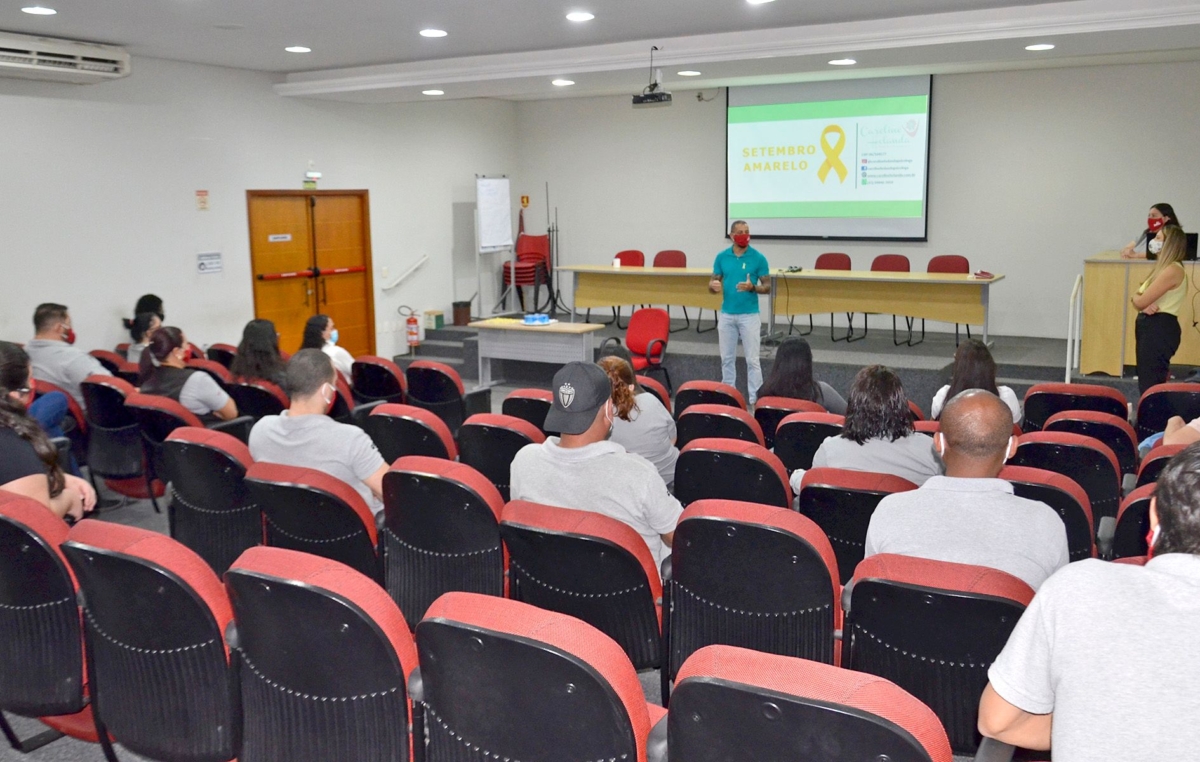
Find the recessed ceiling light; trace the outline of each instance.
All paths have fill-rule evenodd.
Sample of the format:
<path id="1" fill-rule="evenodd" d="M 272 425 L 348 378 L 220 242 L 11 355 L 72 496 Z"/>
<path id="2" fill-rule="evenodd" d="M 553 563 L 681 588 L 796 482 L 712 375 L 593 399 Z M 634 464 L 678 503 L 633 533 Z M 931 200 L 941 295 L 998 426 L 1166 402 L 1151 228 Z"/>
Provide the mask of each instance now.
<path id="1" fill-rule="evenodd" d="M 854 65 L 858 62 L 854 59 L 850 58 L 844 58 L 840 59 L 829 60 L 828 64 L 838 66 L 847 66 Z"/>
<path id="2" fill-rule="evenodd" d="M 1024 47 L 1026 51 L 1044 51 L 1051 50 L 1055 48 L 1055 44 L 1044 43 L 1039 44 L 1035 44 Z"/>
<path id="3" fill-rule="evenodd" d="M 575 83 L 574 81 L 566 79 L 556 79 L 551 82 L 555 86 L 562 87 L 574 85 Z"/>
<path id="4" fill-rule="evenodd" d="M 748 3 L 754 5 L 759 5 L 775 1 L 773 0 L 747 0 Z"/>
<path id="5" fill-rule="evenodd" d="M 41 15 L 45 16 L 56 15 L 57 11 L 52 8 L 41 6 L 28 6 L 20 9 L 25 13 L 33 15 Z"/>
<path id="6" fill-rule="evenodd" d="M 699 76 L 701 75 L 701 72 L 692 70 L 686 70 L 677 72 L 678 76 L 690 77 Z"/>
<path id="7" fill-rule="evenodd" d="M 285 48 L 285 52 L 294 53 L 307 53 L 311 52 L 311 48 L 304 46 L 289 46 Z"/>
<path id="8" fill-rule="evenodd" d="M 429 38 L 439 38 L 447 36 L 447 32 L 440 29 L 428 28 L 426 29 L 422 29 L 419 33 L 421 36 Z"/>
<path id="9" fill-rule="evenodd" d="M 426 90 L 422 90 L 422 94 L 428 96 L 439 96 L 444 95 L 444 91 L 439 89 L 430 89 Z"/>
<path id="10" fill-rule="evenodd" d="M 566 16 L 567 20 L 574 22 L 584 22 L 592 20 L 595 18 L 594 14 L 584 11 L 575 11 L 567 14 Z"/>

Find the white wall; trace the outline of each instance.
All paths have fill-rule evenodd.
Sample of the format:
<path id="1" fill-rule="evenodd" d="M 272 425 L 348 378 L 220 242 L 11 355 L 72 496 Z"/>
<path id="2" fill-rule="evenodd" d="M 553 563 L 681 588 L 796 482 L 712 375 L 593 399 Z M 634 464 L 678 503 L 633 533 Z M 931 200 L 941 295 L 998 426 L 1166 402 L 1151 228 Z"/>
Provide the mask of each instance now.
<path id="1" fill-rule="evenodd" d="M 163 296 L 169 323 L 183 327 L 195 342 L 236 341 L 253 313 L 245 190 L 299 188 L 310 158 L 323 174 L 321 189 L 366 188 L 370 193 L 379 353 L 387 356 L 401 349 L 402 334 L 389 334 L 398 304 L 449 310 L 454 288 L 451 267 L 453 209 L 456 203 L 474 203 L 474 173 L 511 173 L 515 168 L 515 105 L 507 102 L 471 101 L 369 106 L 280 98 L 270 90 L 272 78 L 261 73 L 140 58 L 127 80 L 83 87 L 0 79 L 0 337 L 23 341 L 33 334 L 30 319 L 36 303 L 55 300 L 70 305 L 81 347 L 108 347 L 128 337 L 119 324 L 143 292 Z M 395 291 L 383 293 L 383 267 L 392 278 L 426 253 L 431 261 Z M 226 271 L 218 276 L 195 274 L 196 252 L 221 250 Z M 209 190 L 211 211 L 196 211 L 194 191 Z"/>
<path id="2" fill-rule="evenodd" d="M 1188 230 L 1200 230 L 1200 141 L 1195 140 L 1198 109 L 1190 94 L 1200 89 L 1200 63 L 1177 63 L 938 76 L 934 77 L 928 244 L 759 241 L 772 266 L 811 266 L 819 252 L 838 249 L 850 253 L 857 267 L 866 268 L 875 254 L 891 251 L 907 254 L 917 270 L 938 253 L 961 253 L 976 267 L 1007 275 L 992 291 L 992 330 L 996 334 L 1065 337 L 1068 297 L 1082 259 L 1100 250 L 1118 248 L 1140 232 L 1150 203 L 1172 202 Z M 677 92 L 671 107 L 634 111 L 627 97 L 522 102 L 518 108 L 519 167 L 514 192 L 534 195 L 529 221 L 534 229 L 544 225 L 543 183 L 549 180 L 552 203 L 558 206 L 563 263 L 607 263 L 618 249 L 637 248 L 650 254 L 664 248 L 683 248 L 694 266 L 707 266 L 724 242 L 724 95 L 709 103 L 697 103 L 694 93 Z"/>

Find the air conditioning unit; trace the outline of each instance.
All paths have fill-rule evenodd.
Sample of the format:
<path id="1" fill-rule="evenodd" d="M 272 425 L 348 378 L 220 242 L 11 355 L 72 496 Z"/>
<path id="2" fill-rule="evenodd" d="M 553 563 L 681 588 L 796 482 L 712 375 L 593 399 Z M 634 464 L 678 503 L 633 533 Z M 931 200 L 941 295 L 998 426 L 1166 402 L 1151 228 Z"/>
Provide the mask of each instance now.
<path id="1" fill-rule="evenodd" d="M 31 79 L 80 84 L 89 84 L 128 76 L 131 72 L 131 59 L 127 51 L 119 47 L 106 45 L 6 33 L 0 32 L 0 77 Z"/>

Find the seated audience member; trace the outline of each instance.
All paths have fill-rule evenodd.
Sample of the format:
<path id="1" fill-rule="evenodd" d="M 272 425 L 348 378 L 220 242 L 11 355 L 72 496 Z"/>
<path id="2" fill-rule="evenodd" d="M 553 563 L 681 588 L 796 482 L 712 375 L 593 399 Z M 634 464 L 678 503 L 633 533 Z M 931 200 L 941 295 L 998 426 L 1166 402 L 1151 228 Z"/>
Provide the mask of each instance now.
<path id="1" fill-rule="evenodd" d="M 1200 440 L 1200 417 L 1189 422 L 1185 422 L 1181 416 L 1172 416 L 1167 422 L 1165 430 L 1161 438 L 1163 445 L 1172 445 L 1176 444 L 1189 445 Z"/>
<path id="2" fill-rule="evenodd" d="M 934 435 L 934 444 L 945 465 L 945 475 L 931 477 L 918 490 L 887 495 L 874 511 L 866 536 L 865 556 L 888 553 L 994 568 L 1016 576 L 1036 590 L 1048 577 L 1069 562 L 1065 525 L 1058 514 L 1043 503 L 1015 496 L 1011 484 L 996 477 L 1016 447 L 1009 407 L 995 395 L 985 390 L 967 390 L 950 399 L 942 414 L 940 431 Z"/>
<path id="3" fill-rule="evenodd" d="M 69 515 L 77 519 L 94 508 L 97 496 L 91 485 L 79 477 L 64 473 L 58 462 L 57 449 L 37 423 L 25 413 L 32 395 L 29 357 L 23 349 L 9 342 L 0 342 L 0 490 L 23 495 L 38 501 L 60 517 Z"/>
<path id="4" fill-rule="evenodd" d="M 146 294 L 139 298 L 135 306 L 134 313 L 136 320 L 136 316 L 145 313 L 150 313 L 155 315 L 159 318 L 160 323 L 165 320 L 165 316 L 162 299 L 154 294 Z M 126 329 L 132 329 L 132 321 L 125 319 L 124 322 Z"/>
<path id="5" fill-rule="evenodd" d="M 1171 460 L 1160 475 L 1150 508 L 1151 558 L 1144 567 L 1089 559 L 1071 564 L 1047 580 L 1017 624 L 1001 654 L 992 665 L 979 710 L 979 730 L 983 735 L 1025 748 L 1052 751 L 1055 762 L 1092 762 L 1096 760 L 1196 760 L 1200 749 L 1200 692 L 1200 661 L 1192 645 L 1200 628 L 1200 446 L 1192 445 Z"/>
<path id="6" fill-rule="evenodd" d="M 758 398 L 773 396 L 812 401 L 823 406 L 828 412 L 839 415 L 846 415 L 846 402 L 834 388 L 825 382 L 816 380 L 813 375 L 813 364 L 811 346 L 801 337 L 787 337 L 779 346 L 769 375 L 758 393 Z"/>
<path id="7" fill-rule="evenodd" d="M 328 315 L 318 314 L 308 319 L 305 326 L 301 349 L 311 348 L 321 350 L 330 357 L 336 369 L 349 381 L 352 377 L 353 356 L 345 349 L 337 346 L 338 338 L 338 333 L 333 320 Z"/>
<path id="8" fill-rule="evenodd" d="M 549 430 L 562 432 L 560 437 L 549 437 L 544 443 L 527 445 L 518 452 L 511 466 L 511 497 L 516 499 L 603 514 L 629 525 L 642 536 L 658 564 L 669 555 L 673 532 L 683 506 L 669 493 L 655 466 L 642 457 L 628 452 L 619 444 L 608 439 L 615 419 L 611 380 L 599 365 L 572 361 L 557 372 L 553 381 L 554 400 L 544 426 Z"/>
<path id="9" fill-rule="evenodd" d="M 142 355 L 149 342 L 150 335 L 163 325 L 158 315 L 152 312 L 143 312 L 138 314 L 132 322 L 127 321 L 130 333 L 133 340 L 126 351 L 126 358 L 129 362 L 140 364 Z"/>
<path id="10" fill-rule="evenodd" d="M 266 416 L 255 423 L 249 439 L 249 449 L 253 460 L 315 469 L 326 473 L 344 482 L 356 490 L 374 514 L 382 510 L 382 480 L 388 466 L 369 436 L 360 428 L 335 421 L 327 416 L 326 412 L 336 393 L 336 372 L 328 356 L 317 349 L 302 349 L 287 363 L 286 388 L 291 401 L 290 409 L 277 416 Z"/>
<path id="11" fill-rule="evenodd" d="M 919 485 L 942 472 L 942 467 L 934 452 L 932 438 L 915 432 L 906 395 L 900 380 L 894 372 L 880 364 L 861 369 L 853 381 L 848 400 L 843 431 L 840 435 L 826 439 L 814 454 L 813 466 L 893 474 Z M 804 475 L 798 470 L 792 477 L 797 485 L 796 474 Z"/>
<path id="12" fill-rule="evenodd" d="M 230 371 L 233 377 L 246 380 L 264 380 L 282 387 L 286 384 L 286 365 L 280 354 L 278 343 L 278 335 L 273 321 L 257 319 L 251 321 L 245 326 L 241 342 L 238 346 Z"/>
<path id="13" fill-rule="evenodd" d="M 629 363 L 617 356 L 607 356 L 597 363 L 608 375 L 612 384 L 612 397 L 615 415 L 613 420 L 611 441 L 624 447 L 627 452 L 642 456 L 652 463 L 669 489 L 673 483 L 675 466 L 679 453 L 676 447 L 676 425 L 674 419 L 655 395 L 641 388 Z"/>
<path id="14" fill-rule="evenodd" d="M 164 326 L 153 333 L 140 365 L 143 379 L 140 388 L 141 393 L 167 397 L 178 402 L 185 408 L 203 420 L 230 420 L 238 415 L 235 402 L 210 375 L 202 371 L 186 367 L 189 351 L 186 337 L 178 327 Z"/>
<path id="15" fill-rule="evenodd" d="M 75 339 L 67 306 L 44 302 L 36 308 L 34 315 L 35 338 L 25 344 L 25 350 L 32 362 L 32 374 L 35 379 L 56 385 L 72 396 L 82 408 L 84 404 L 80 386 L 81 382 L 91 374 L 112 375 L 99 361 L 80 349 L 73 346 Z"/>
<path id="16" fill-rule="evenodd" d="M 1020 400 L 1012 389 L 1006 386 L 996 386 L 996 364 L 986 345 L 977 339 L 968 339 L 960 345 L 956 352 L 952 372 L 951 383 L 940 388 L 933 398 L 931 408 L 931 419 L 938 419 L 947 400 L 968 389 L 982 389 L 997 395 L 1010 409 L 1013 423 L 1018 423 L 1022 417 L 1022 408 Z"/>

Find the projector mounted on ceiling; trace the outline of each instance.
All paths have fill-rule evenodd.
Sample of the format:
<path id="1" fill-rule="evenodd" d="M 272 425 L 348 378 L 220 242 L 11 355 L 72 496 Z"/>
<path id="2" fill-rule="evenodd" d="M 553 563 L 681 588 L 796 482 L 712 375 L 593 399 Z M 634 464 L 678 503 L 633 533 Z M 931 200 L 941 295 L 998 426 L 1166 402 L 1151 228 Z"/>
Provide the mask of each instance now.
<path id="1" fill-rule="evenodd" d="M 0 77 L 42 80 L 78 84 L 89 84 L 128 76 L 131 71 L 130 55 L 124 49 L 113 46 L 0 32 Z"/>
<path id="2" fill-rule="evenodd" d="M 653 53 L 660 49 L 656 46 L 652 46 L 650 56 L 650 83 L 641 93 L 632 95 L 632 103 L 634 107 L 640 107 L 664 105 L 669 105 L 672 101 L 672 95 L 661 86 L 661 70 L 653 68 Z"/>

